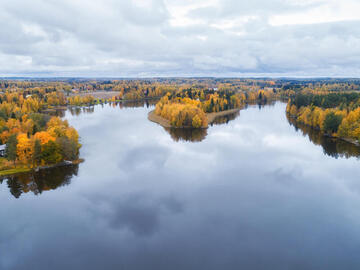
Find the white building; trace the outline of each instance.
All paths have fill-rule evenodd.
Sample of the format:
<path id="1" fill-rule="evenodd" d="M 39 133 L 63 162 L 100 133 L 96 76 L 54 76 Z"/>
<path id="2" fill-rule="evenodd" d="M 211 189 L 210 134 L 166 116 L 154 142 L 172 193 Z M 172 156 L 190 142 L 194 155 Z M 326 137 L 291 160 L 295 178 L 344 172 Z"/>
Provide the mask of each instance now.
<path id="1" fill-rule="evenodd" d="M 0 145 L 0 157 L 4 157 L 5 155 L 6 144 L 2 144 L 4 145 Z"/>

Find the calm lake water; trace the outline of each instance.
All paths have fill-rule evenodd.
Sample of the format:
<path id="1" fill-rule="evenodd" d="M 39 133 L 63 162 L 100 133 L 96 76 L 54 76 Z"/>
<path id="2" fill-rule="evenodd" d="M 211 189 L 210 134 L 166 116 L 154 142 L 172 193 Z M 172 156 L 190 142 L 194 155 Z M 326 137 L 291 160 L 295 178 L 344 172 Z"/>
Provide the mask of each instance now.
<path id="1" fill-rule="evenodd" d="M 32 175 L 24 175 L 1 180 L 0 189 L 0 270 L 41 270 L 154 269 L 158 270 L 191 269 L 317 269 L 360 269 L 360 171 L 359 148 L 323 137 L 314 131 L 291 125 L 285 114 L 286 104 L 278 102 L 267 106 L 250 106 L 236 115 L 221 120 L 204 132 L 167 130 L 146 119 L 151 107 L 97 106 L 91 109 L 66 111 L 65 117 L 80 133 L 82 145 L 81 155 L 86 161 L 78 166 L 57 168 Z"/>

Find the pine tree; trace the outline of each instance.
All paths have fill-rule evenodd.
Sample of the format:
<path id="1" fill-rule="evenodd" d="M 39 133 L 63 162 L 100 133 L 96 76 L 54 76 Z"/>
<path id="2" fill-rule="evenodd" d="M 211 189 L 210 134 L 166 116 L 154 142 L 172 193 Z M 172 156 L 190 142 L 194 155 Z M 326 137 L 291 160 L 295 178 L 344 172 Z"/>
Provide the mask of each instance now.
<path id="1" fill-rule="evenodd" d="M 17 139 L 16 134 L 14 134 L 9 137 L 7 142 L 5 151 L 6 153 L 6 158 L 9 160 L 14 162 L 14 166 L 17 156 L 17 146 L 18 142 Z"/>
<path id="2" fill-rule="evenodd" d="M 41 149 L 41 145 L 40 140 L 36 139 L 34 145 L 34 153 L 33 158 L 34 164 L 36 164 L 37 165 L 41 163 L 41 154 L 42 156 Z"/>

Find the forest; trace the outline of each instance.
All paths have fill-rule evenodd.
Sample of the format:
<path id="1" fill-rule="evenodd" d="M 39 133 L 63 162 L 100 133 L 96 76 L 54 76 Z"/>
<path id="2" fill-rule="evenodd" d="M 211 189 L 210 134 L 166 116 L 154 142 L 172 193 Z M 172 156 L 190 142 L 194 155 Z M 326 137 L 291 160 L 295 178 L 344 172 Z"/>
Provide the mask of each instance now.
<path id="1" fill-rule="evenodd" d="M 175 93 L 169 94 L 160 99 L 160 101 L 156 104 L 155 113 L 160 116 L 170 121 L 171 126 L 176 127 L 181 127 L 204 128 L 208 126 L 208 121 L 205 113 L 214 113 L 239 108 L 245 98 L 245 94 L 236 94 L 231 91 L 223 91 L 216 92 L 213 90 L 198 90 L 186 89 Z"/>
<path id="2" fill-rule="evenodd" d="M 252 79 L 233 79 L 203 78 L 153 78 L 151 79 L 127 79 L 105 80 L 74 79 L 54 80 L 49 79 L 15 80 L 0 80 L 0 91 L 4 92 L 19 92 L 25 96 L 32 95 L 37 97 L 49 106 L 66 105 L 66 104 L 73 105 L 93 104 L 97 103 L 113 101 L 139 100 L 156 98 L 160 98 L 167 93 L 175 93 L 181 91 L 190 89 L 195 90 L 206 90 L 215 89 L 219 91 L 227 91 L 256 93 L 260 90 L 268 88 L 269 89 L 279 88 L 281 84 L 272 80 Z M 115 92 L 114 96 L 110 98 L 96 98 L 91 95 L 100 92 Z"/>
<path id="3" fill-rule="evenodd" d="M 65 121 L 57 117 L 42 112 L 45 102 L 51 100 L 55 95 L 50 94 L 42 96 L 42 100 L 39 96 L 27 96 L 20 92 L 7 92 L 0 95 L 0 143 L 6 145 L 5 152 L 5 158 L 0 158 L 0 170 L 13 170 L 14 172 L 21 171 L 41 166 L 57 164 L 63 161 L 74 161 L 78 159 L 80 146 L 78 132 Z M 63 102 L 60 96 L 56 96 L 59 102 Z"/>
<path id="4" fill-rule="evenodd" d="M 321 131 L 325 134 L 334 137 L 339 137 L 353 142 L 358 143 L 360 139 L 360 93 L 353 92 L 349 93 L 340 92 L 338 93 L 300 93 L 290 98 L 287 107 L 287 113 L 298 122 L 312 127 Z"/>
<path id="5" fill-rule="evenodd" d="M 238 109 L 247 102 L 266 102 L 266 101 L 276 97 L 276 91 L 271 90 L 245 91 L 220 90 L 208 89 L 196 89 L 188 88 L 173 93 L 169 93 L 161 99 L 156 105 L 155 114 L 169 121 L 172 127 L 179 128 L 206 128 L 208 124 L 207 114 L 218 113 L 227 111 L 232 112 L 231 110 Z"/>

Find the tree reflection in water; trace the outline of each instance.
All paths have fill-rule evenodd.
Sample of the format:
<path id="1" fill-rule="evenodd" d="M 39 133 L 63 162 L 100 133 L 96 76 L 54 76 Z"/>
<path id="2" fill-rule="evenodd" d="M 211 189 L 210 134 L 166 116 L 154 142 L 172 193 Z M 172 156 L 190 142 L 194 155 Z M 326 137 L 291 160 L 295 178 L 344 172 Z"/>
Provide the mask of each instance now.
<path id="1" fill-rule="evenodd" d="M 308 136 L 311 142 L 317 145 L 322 145 L 323 151 L 326 155 L 336 158 L 343 157 L 347 158 L 354 157 L 360 158 L 360 147 L 348 142 L 344 141 L 340 139 L 332 138 L 326 136 L 321 132 L 309 126 L 304 125 L 299 123 L 296 123 L 295 119 L 292 118 L 287 115 L 287 118 L 290 124 L 290 125 L 294 126 L 295 130 L 302 132 L 303 136 Z"/>
<path id="2" fill-rule="evenodd" d="M 73 176 L 77 174 L 79 165 L 68 165 L 66 166 L 61 166 L 48 169 L 40 170 L 38 172 L 34 172 L 15 175 L 6 177 L 0 180 L 0 183 L 7 183 L 10 192 L 14 197 L 18 198 L 24 193 L 32 192 L 36 195 L 40 195 L 43 191 L 54 190 L 62 186 L 69 185 Z"/>
<path id="3" fill-rule="evenodd" d="M 68 109 L 72 116 L 73 115 L 77 116 L 80 115 L 82 113 L 93 113 L 94 111 L 94 106 L 84 106 L 82 107 L 69 107 Z"/>
<path id="4" fill-rule="evenodd" d="M 150 99 L 146 100 L 140 100 L 130 101 L 132 100 L 126 101 L 115 103 L 120 105 L 118 106 L 122 109 L 123 108 L 133 108 L 144 107 L 148 108 L 156 105 L 156 103 L 160 100 L 158 99 Z"/>
<path id="5" fill-rule="evenodd" d="M 240 114 L 240 111 L 237 112 L 232 114 L 231 114 L 219 117 L 216 117 L 214 121 L 209 125 L 211 126 L 216 125 L 227 124 L 231 121 L 236 119 Z"/>
<path id="6" fill-rule="evenodd" d="M 197 128 L 199 129 L 191 128 L 164 128 L 170 135 L 173 140 L 177 142 L 181 141 L 198 142 L 199 142 L 205 139 L 207 135 L 207 129 L 203 128 Z"/>
<path id="7" fill-rule="evenodd" d="M 182 141 L 196 142 L 200 142 L 204 140 L 206 138 L 207 134 L 207 129 L 205 128 L 201 128 L 197 129 L 193 128 L 164 128 L 171 136 L 172 139 L 177 142 Z M 224 116 L 217 117 L 210 125 L 211 126 L 216 125 L 227 124 L 231 121 L 237 118 L 240 114 L 240 112 L 235 113 Z"/>
<path id="8" fill-rule="evenodd" d="M 70 165 L 64 166 L 41 170 L 37 172 L 25 173 L 11 176 L 7 176 L 0 179 L 0 184 L 7 184 L 13 197 L 19 198 L 24 193 L 31 192 L 36 195 L 40 194 L 44 191 L 53 190 L 65 185 L 69 185 L 73 176 L 78 174 L 78 165 Z M 106 106 L 119 107 L 120 109 L 127 108 L 145 107 L 149 108 L 157 103 L 158 99 L 151 99 L 153 100 L 133 101 L 129 101 L 101 104 L 96 106 Z M 95 106 L 80 106 L 82 107 L 73 106 L 68 108 L 68 110 L 72 115 L 89 114 L 94 113 Z M 49 112 L 49 114 L 56 115 L 60 117 L 64 117 L 64 110 L 54 110 L 54 112 Z"/>
<path id="9" fill-rule="evenodd" d="M 154 106 L 155 106 L 158 101 L 158 99 L 150 99 L 148 100 L 138 100 L 130 101 L 132 100 L 117 102 L 113 102 L 109 103 L 107 102 L 96 105 L 86 106 L 72 106 L 68 108 L 71 114 L 77 116 L 83 113 L 87 114 L 95 112 L 94 111 L 95 106 L 99 106 L 104 107 L 104 106 L 119 107 L 120 109 L 129 108 L 139 108 L 144 107 L 148 108 Z"/>
<path id="10" fill-rule="evenodd" d="M 171 136 L 172 139 L 177 142 L 180 141 L 199 142 L 205 139 L 207 135 L 207 129 L 193 129 L 185 128 L 187 129 L 175 128 L 164 128 Z M 238 112 L 223 116 L 217 117 L 209 126 L 227 124 L 231 121 L 236 119 L 241 114 L 239 110 Z M 275 106 L 275 101 L 268 102 L 260 102 L 262 103 L 254 102 L 246 104 L 240 108 L 242 110 L 254 105 L 258 106 L 259 110 L 266 106 Z"/>

